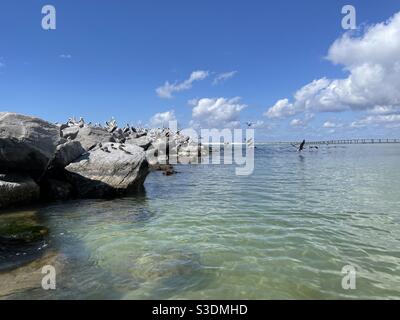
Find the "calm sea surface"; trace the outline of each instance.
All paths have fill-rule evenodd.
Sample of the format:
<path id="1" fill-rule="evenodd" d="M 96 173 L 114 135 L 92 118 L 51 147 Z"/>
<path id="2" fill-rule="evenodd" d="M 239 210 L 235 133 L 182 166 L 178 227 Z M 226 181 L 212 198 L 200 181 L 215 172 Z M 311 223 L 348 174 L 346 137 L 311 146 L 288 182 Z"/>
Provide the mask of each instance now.
<path id="1" fill-rule="evenodd" d="M 39 208 L 36 213 L 40 223 L 50 228 L 50 236 L 43 249 L 52 251 L 63 267 L 57 276 L 57 290 L 53 291 L 20 287 L 10 291 L 5 298 L 54 298 L 83 299 L 87 298 L 136 299 L 329 299 L 354 298 L 358 299 L 393 298 L 400 299 L 400 145 L 379 145 L 325 146 L 318 151 L 297 153 L 290 147 L 266 145 L 255 149 L 255 170 L 253 175 L 245 177 L 235 176 L 235 166 L 217 165 L 177 166 L 177 175 L 166 177 L 158 172 L 149 174 L 145 184 L 145 193 L 136 197 L 107 201 L 76 201 Z M 352 265 L 357 269 L 356 290 L 342 290 L 342 267 Z"/>

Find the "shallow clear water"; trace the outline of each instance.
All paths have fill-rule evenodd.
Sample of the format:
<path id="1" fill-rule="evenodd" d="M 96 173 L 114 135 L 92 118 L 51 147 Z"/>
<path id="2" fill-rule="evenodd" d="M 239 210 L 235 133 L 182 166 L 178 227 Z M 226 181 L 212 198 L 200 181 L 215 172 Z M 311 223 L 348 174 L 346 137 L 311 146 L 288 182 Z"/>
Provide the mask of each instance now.
<path id="1" fill-rule="evenodd" d="M 300 155 L 289 148 L 281 146 L 260 146 L 256 151 L 254 175 L 246 177 L 234 176 L 234 166 L 215 165 L 179 166 L 177 175 L 166 177 L 158 172 L 149 174 L 145 184 L 145 193 L 136 197 L 107 201 L 86 200 L 51 205 L 37 210 L 40 223 L 51 228 L 47 249 L 55 251 L 62 264 L 62 270 L 57 276 L 57 290 L 51 292 L 33 288 L 22 289 L 6 296 L 10 298 L 55 298 L 168 299 L 273 299 L 400 298 L 400 145 L 322 146 L 320 150 Z M 351 264 L 357 268 L 356 290 L 347 291 L 341 288 L 343 266 Z"/>

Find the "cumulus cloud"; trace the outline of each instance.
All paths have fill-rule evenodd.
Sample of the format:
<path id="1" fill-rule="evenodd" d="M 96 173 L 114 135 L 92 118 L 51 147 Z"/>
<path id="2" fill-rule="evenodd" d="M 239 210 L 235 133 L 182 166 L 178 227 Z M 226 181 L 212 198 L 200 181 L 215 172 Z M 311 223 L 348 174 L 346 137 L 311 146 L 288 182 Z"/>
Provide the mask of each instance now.
<path id="1" fill-rule="evenodd" d="M 323 124 L 323 128 L 327 128 L 330 129 L 335 128 L 339 128 L 343 126 L 343 124 L 331 122 L 332 121 L 328 121 Z"/>
<path id="2" fill-rule="evenodd" d="M 213 85 L 217 85 L 228 80 L 229 79 L 233 78 L 237 73 L 237 71 L 230 71 L 232 72 L 221 73 L 216 76 L 213 81 Z"/>
<path id="3" fill-rule="evenodd" d="M 72 57 L 72 55 L 70 54 L 61 54 L 59 57 L 59 58 L 64 59 L 71 59 Z"/>
<path id="4" fill-rule="evenodd" d="M 290 123 L 291 126 L 294 127 L 305 127 L 306 125 L 306 124 L 303 120 L 299 119 L 293 119 Z"/>
<path id="5" fill-rule="evenodd" d="M 251 126 L 250 127 L 254 129 L 269 128 L 269 127 L 265 122 L 261 120 L 257 120 L 255 123 L 251 123 Z"/>
<path id="6" fill-rule="evenodd" d="M 286 99 L 280 100 L 265 113 L 266 117 L 275 118 L 289 117 L 302 112 L 336 112 L 349 110 L 358 111 L 366 111 L 379 114 L 390 114 L 394 112 L 399 112 L 400 98 L 400 12 L 387 21 L 368 27 L 358 36 L 350 32 L 345 34 L 332 44 L 328 52 L 327 59 L 333 63 L 342 66 L 348 74 L 347 78 L 335 79 L 322 78 L 315 80 L 301 88 L 295 93 L 293 101 Z"/>
<path id="7" fill-rule="evenodd" d="M 172 84 L 167 81 L 166 81 L 164 85 L 156 89 L 156 92 L 160 98 L 173 98 L 172 94 L 176 92 L 180 92 L 186 90 L 188 90 L 192 88 L 193 82 L 203 80 L 208 77 L 209 73 L 208 71 L 204 71 L 198 70 L 200 71 L 195 71 L 191 73 L 190 77 L 182 82 L 176 82 Z"/>
<path id="8" fill-rule="evenodd" d="M 275 105 L 268 110 L 264 115 L 268 117 L 269 118 L 279 118 L 286 117 L 294 115 L 296 111 L 293 104 L 288 101 L 290 100 L 286 99 L 282 99 L 282 100 L 277 101 Z"/>
<path id="9" fill-rule="evenodd" d="M 370 115 L 371 114 L 375 114 L 379 115 L 379 114 L 383 115 L 394 114 L 400 114 L 400 106 L 375 106 L 373 109 L 369 110 Z"/>
<path id="10" fill-rule="evenodd" d="M 192 119 L 191 126 L 197 126 L 211 128 L 240 127 L 240 112 L 248 106 L 241 103 L 239 97 L 231 98 L 231 99 L 220 97 L 222 98 L 206 98 L 190 101 L 189 104 L 193 106 L 192 113 Z"/>
<path id="11" fill-rule="evenodd" d="M 362 119 L 352 122 L 350 126 L 353 128 L 362 128 L 368 126 L 382 126 L 382 125 L 388 128 L 400 127 L 400 114 L 393 114 L 389 115 L 374 115 L 368 116 Z"/>
<path id="12" fill-rule="evenodd" d="M 150 125 L 154 127 L 167 127 L 170 121 L 176 121 L 175 113 L 174 110 L 170 110 L 162 113 L 158 113 L 153 116 L 150 120 Z"/>

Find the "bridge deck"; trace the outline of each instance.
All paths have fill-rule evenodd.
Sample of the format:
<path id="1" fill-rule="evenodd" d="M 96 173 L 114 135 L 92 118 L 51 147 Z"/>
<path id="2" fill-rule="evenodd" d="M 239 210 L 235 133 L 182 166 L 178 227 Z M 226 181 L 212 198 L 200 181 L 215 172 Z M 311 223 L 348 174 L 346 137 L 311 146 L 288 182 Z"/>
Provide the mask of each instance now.
<path id="1" fill-rule="evenodd" d="M 391 143 L 400 143 L 400 139 L 349 139 L 345 140 L 336 140 L 316 141 L 310 141 L 305 143 L 309 145 L 311 144 L 318 145 L 327 144 L 325 145 L 334 144 L 379 144 L 386 143 L 384 144 Z"/>
<path id="2" fill-rule="evenodd" d="M 385 144 L 400 143 L 400 139 L 345 139 L 341 140 L 335 140 L 313 141 L 306 141 L 306 145 L 327 145 L 348 144 Z M 299 145 L 300 141 L 293 142 L 289 141 L 281 141 L 279 142 L 267 142 L 255 143 L 258 144 L 294 144 Z"/>

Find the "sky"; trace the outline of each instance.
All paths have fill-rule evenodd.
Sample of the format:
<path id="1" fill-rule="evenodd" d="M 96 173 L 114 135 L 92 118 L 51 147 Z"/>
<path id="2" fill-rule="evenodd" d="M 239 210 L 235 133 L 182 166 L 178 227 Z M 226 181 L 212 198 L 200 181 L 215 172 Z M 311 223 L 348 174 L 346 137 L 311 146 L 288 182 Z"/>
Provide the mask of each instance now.
<path id="1" fill-rule="evenodd" d="M 160 126 L 175 118 L 181 127 L 207 128 L 244 127 L 249 121 L 256 130 L 256 139 L 265 141 L 310 139 L 317 140 L 348 138 L 400 138 L 400 13 L 400 2 L 393 0 L 346 0 L 282 0 L 278 1 L 252 0 L 185 0 L 111 0 L 49 0 L 45 1 L 1 0 L 0 8 L 0 110 L 34 115 L 53 122 L 63 122 L 73 116 L 93 122 L 104 122 L 114 116 L 121 124 Z M 356 8 L 356 31 L 342 29 L 342 7 L 349 4 Z M 43 5 L 53 5 L 56 10 L 56 30 L 42 29 Z"/>

